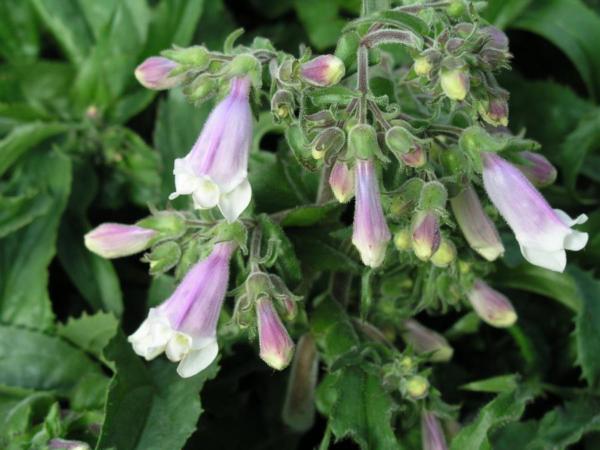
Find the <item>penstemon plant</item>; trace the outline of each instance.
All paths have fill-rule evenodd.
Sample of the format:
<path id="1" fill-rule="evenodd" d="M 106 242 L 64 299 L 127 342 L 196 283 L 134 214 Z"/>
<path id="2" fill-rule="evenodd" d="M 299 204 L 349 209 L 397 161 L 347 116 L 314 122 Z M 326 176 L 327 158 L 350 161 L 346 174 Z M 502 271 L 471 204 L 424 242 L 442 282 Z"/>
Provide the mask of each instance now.
<path id="1" fill-rule="evenodd" d="M 178 364 L 177 373 L 184 378 L 193 377 L 211 367 L 222 349 L 247 338 L 256 345 L 259 358 L 275 370 L 291 370 L 282 418 L 292 429 L 304 431 L 313 425 L 315 406 L 328 419 L 322 449 L 332 439 L 353 438 L 363 449 L 396 449 L 406 433 L 420 425 L 423 449 L 442 450 L 457 427 L 458 407 L 448 404 L 430 380 L 431 366 L 449 361 L 455 352 L 445 337 L 421 324 L 414 316 L 473 308 L 471 319 L 499 328 L 511 327 L 518 319 L 510 300 L 485 281 L 506 250 L 494 223 L 507 222 L 527 262 L 560 273 L 566 267 L 566 252 L 584 249 L 589 235 L 572 228 L 586 220 L 585 215 L 574 219 L 550 206 L 536 188 L 553 183 L 557 171 L 539 152 L 539 144 L 509 131 L 508 92 L 497 83 L 496 73 L 511 66 L 507 35 L 478 16 L 481 3 L 462 0 L 410 2 L 393 7 L 385 0 L 364 0 L 361 17 L 346 23 L 334 53 L 316 56 L 305 46 L 296 56 L 277 49 L 265 38 L 255 38 L 250 45 L 235 45 L 243 30 L 233 31 L 219 51 L 200 46 L 169 48 L 141 63 L 134 73 L 140 84 L 152 90 L 180 89 L 190 103 L 217 102 L 187 156 L 173 160 L 173 199 L 184 198 L 130 225 L 104 223 L 85 235 L 85 246 L 105 259 L 143 252 L 152 277 L 173 272 L 179 283 L 173 293 L 150 312 L 129 339 L 135 353 L 146 360 L 165 357 Z M 306 173 L 319 175 L 316 195 L 295 208 L 267 211 L 253 201 L 253 174 L 248 162 L 258 150 L 252 141 L 265 125 L 285 133 L 287 163 L 291 154 Z M 358 399 L 368 405 L 364 420 L 349 411 Z M 330 249 L 328 254 L 307 239 L 317 235 Z M 315 270 L 310 262 L 320 258 L 334 259 Z M 280 185 L 268 185 L 270 195 L 278 197 Z M 300 264 L 296 252 L 309 255 Z"/>

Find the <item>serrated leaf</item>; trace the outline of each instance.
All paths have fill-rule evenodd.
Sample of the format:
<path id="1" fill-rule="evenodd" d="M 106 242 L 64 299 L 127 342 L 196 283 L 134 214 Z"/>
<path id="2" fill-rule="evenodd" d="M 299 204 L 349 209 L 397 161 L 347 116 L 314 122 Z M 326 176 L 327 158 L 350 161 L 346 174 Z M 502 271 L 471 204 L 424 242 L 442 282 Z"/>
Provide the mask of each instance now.
<path id="1" fill-rule="evenodd" d="M 578 363 L 581 367 L 583 375 L 588 385 L 597 390 L 600 386 L 600 360 L 598 357 L 598 349 L 600 349 L 600 281 L 597 280 L 590 274 L 572 266 L 569 271 L 575 280 L 582 302 L 582 306 L 575 320 L 575 336 L 577 351 L 577 359 Z"/>
<path id="2" fill-rule="evenodd" d="M 329 296 L 322 298 L 316 309 L 313 312 L 311 316 L 311 331 L 321 351 L 321 355 L 330 366 L 337 358 L 350 351 L 359 344 L 359 339 L 346 313 L 338 302 Z"/>
<path id="3" fill-rule="evenodd" d="M 533 398 L 532 390 L 520 388 L 514 391 L 502 393 L 489 403 L 482 408 L 473 422 L 463 428 L 453 439 L 451 445 L 451 450 L 476 450 L 491 449 L 488 437 L 489 432 L 509 422 L 518 420 L 524 412 L 526 404 Z"/>
<path id="4" fill-rule="evenodd" d="M 84 351 L 89 353 L 102 361 L 102 351 L 117 331 L 118 321 L 111 313 L 98 312 L 92 315 L 84 314 L 77 318 L 72 317 L 64 324 L 57 325 L 57 335 L 62 337 Z"/>
<path id="5" fill-rule="evenodd" d="M 199 374 L 187 379 L 180 378 L 176 372 L 176 365 L 161 357 L 146 366 L 134 352 L 120 331 L 111 342 L 105 353 L 107 359 L 114 361 L 116 372 L 109 389 L 105 412 L 105 419 L 96 448 L 102 450 L 111 448 L 133 450 L 158 450 L 183 448 L 186 441 L 196 428 L 196 423 L 202 411 L 199 394 L 205 382 L 216 375 L 218 368 L 216 362 Z"/>

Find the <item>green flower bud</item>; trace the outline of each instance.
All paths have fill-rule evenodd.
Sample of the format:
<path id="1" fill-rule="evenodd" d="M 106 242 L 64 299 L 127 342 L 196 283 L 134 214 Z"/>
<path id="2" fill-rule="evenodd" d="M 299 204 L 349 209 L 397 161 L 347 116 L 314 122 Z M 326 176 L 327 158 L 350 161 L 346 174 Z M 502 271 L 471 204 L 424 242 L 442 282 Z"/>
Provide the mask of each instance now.
<path id="1" fill-rule="evenodd" d="M 406 380 L 405 385 L 405 389 L 408 396 L 414 400 L 422 399 L 422 398 L 426 397 L 429 390 L 429 383 L 427 379 L 418 375 L 416 375 Z"/>
<path id="2" fill-rule="evenodd" d="M 461 101 L 465 99 L 470 89 L 470 79 L 467 66 L 460 59 L 448 58 L 444 62 L 440 74 L 440 84 L 445 95 L 452 100 Z"/>
<path id="3" fill-rule="evenodd" d="M 456 258 L 456 248 L 454 244 L 449 239 L 442 238 L 440 245 L 437 251 L 431 256 L 430 260 L 434 266 L 442 268 L 448 267 Z"/>
<path id="4" fill-rule="evenodd" d="M 451 0 L 449 5 L 446 8 L 446 12 L 450 17 L 455 18 L 459 18 L 463 16 L 467 11 L 467 5 L 465 0 Z"/>
<path id="5" fill-rule="evenodd" d="M 433 68 L 433 64 L 429 60 L 427 57 L 422 56 L 415 58 L 413 67 L 415 74 L 419 76 L 426 76 L 430 73 Z"/>
<path id="6" fill-rule="evenodd" d="M 358 124 L 351 129 L 348 136 L 348 146 L 350 155 L 356 158 L 366 160 L 372 159 L 375 155 L 379 153 L 379 148 L 376 131 L 372 126 L 365 124 Z"/>
<path id="7" fill-rule="evenodd" d="M 394 244 L 396 248 L 400 251 L 407 251 L 412 247 L 411 238 L 411 232 L 409 228 L 405 228 L 396 232 L 394 236 Z"/>

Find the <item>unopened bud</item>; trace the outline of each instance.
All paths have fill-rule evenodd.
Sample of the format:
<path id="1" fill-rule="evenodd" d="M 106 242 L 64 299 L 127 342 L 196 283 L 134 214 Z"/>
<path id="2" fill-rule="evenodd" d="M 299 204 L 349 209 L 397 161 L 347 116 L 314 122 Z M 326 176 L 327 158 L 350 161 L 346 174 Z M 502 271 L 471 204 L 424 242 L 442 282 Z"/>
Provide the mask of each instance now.
<path id="1" fill-rule="evenodd" d="M 446 12 L 450 17 L 455 18 L 459 18 L 465 14 L 467 10 L 467 5 L 465 0 L 451 0 L 449 5 L 446 8 Z"/>
<path id="2" fill-rule="evenodd" d="M 448 449 L 445 437 L 443 431 L 437 418 L 434 413 L 424 410 L 422 414 L 421 422 L 422 442 L 422 446 L 423 450 L 446 450 Z"/>
<path id="3" fill-rule="evenodd" d="M 503 95 L 492 96 L 487 100 L 479 102 L 478 108 L 480 116 L 488 123 L 494 126 L 502 126 L 506 127 L 508 124 L 508 117 L 509 109 L 507 99 L 507 95 L 501 94 Z"/>
<path id="4" fill-rule="evenodd" d="M 127 225 L 115 223 L 104 223 L 87 233 L 84 237 L 85 246 L 91 251 L 105 258 L 115 258 L 127 256 L 135 254 L 147 249 L 158 234 L 156 230 L 149 229 L 134 225 Z"/>
<path id="5" fill-rule="evenodd" d="M 337 127 L 331 127 L 322 131 L 315 139 L 312 144 L 312 155 L 314 159 L 318 160 L 323 158 L 326 153 L 333 155 L 340 151 L 345 144 L 346 138 L 344 131 Z"/>
<path id="6" fill-rule="evenodd" d="M 480 318 L 487 323 L 492 326 L 500 328 L 504 328 L 512 326 L 517 321 L 517 315 L 510 301 L 501 293 L 493 289 L 482 280 L 477 279 L 468 295 L 469 300 L 475 311 Z"/>
<path id="7" fill-rule="evenodd" d="M 365 124 L 357 124 L 351 128 L 348 134 L 348 149 L 351 156 L 359 159 L 366 160 L 372 159 L 374 155 L 379 154 L 379 148 L 376 131 L 372 126 Z"/>
<path id="8" fill-rule="evenodd" d="M 537 187 L 545 187 L 553 184 L 557 176 L 557 170 L 542 154 L 526 151 L 519 153 L 520 157 L 526 160 L 526 164 L 519 164 L 518 167 L 529 180 Z"/>
<path id="9" fill-rule="evenodd" d="M 411 232 L 409 228 L 405 228 L 396 232 L 394 236 L 394 244 L 396 248 L 400 251 L 405 251 L 409 250 L 412 246 L 411 236 Z"/>
<path id="10" fill-rule="evenodd" d="M 177 63 L 169 59 L 162 57 L 149 57 L 135 69 L 135 77 L 145 88 L 156 90 L 160 90 L 169 89 L 178 85 L 183 79 L 183 75 L 179 75 L 171 76 L 172 71 L 180 66 Z"/>
<path id="11" fill-rule="evenodd" d="M 294 106 L 294 99 L 293 95 L 290 91 L 281 89 L 276 91 L 271 100 L 271 111 L 277 120 L 282 120 L 287 118 L 293 116 Z"/>
<path id="12" fill-rule="evenodd" d="M 437 251 L 432 255 L 430 260 L 433 265 L 437 267 L 444 268 L 448 267 L 456 258 L 457 253 L 456 248 L 452 241 L 442 237 L 440 245 Z"/>
<path id="13" fill-rule="evenodd" d="M 433 64 L 429 60 L 427 57 L 422 56 L 415 58 L 413 67 L 415 74 L 419 76 L 426 76 L 430 73 L 433 68 Z"/>
<path id="14" fill-rule="evenodd" d="M 470 89 L 470 81 L 468 69 L 465 65 L 456 60 L 452 60 L 443 66 L 440 73 L 440 81 L 442 89 L 445 95 L 452 100 L 461 101 L 465 99 Z"/>
<path id="15" fill-rule="evenodd" d="M 347 203 L 354 195 L 354 188 L 355 180 L 354 171 L 344 162 L 337 161 L 332 168 L 329 179 L 329 183 L 333 193 L 339 203 Z"/>
<path id="16" fill-rule="evenodd" d="M 425 261 L 429 260 L 434 253 L 438 250 L 441 240 L 439 222 L 438 216 L 432 211 L 419 211 L 415 216 L 413 220 L 412 231 L 412 245 L 414 253 L 420 260 Z"/>
<path id="17" fill-rule="evenodd" d="M 444 337 L 431 329 L 425 327 L 413 319 L 408 319 L 403 324 L 402 337 L 418 354 L 430 354 L 430 360 L 433 362 L 444 362 L 448 361 L 452 358 L 453 352 L 452 348 Z"/>
<path id="18" fill-rule="evenodd" d="M 321 55 L 301 65 L 300 72 L 302 79 L 309 84 L 320 87 L 332 86 L 340 82 L 345 73 L 345 67 L 343 61 L 339 58 L 333 55 Z"/>
<path id="19" fill-rule="evenodd" d="M 427 379 L 419 375 L 415 375 L 406 380 L 405 387 L 406 392 L 411 399 L 416 400 L 426 397 L 429 390 L 429 383 Z"/>
<path id="20" fill-rule="evenodd" d="M 494 26 L 487 26 L 480 29 L 481 32 L 485 35 L 487 39 L 486 46 L 494 49 L 504 51 L 508 51 L 509 45 L 509 41 L 507 35 L 503 31 L 498 28 Z"/>
<path id="21" fill-rule="evenodd" d="M 288 366 L 293 355 L 294 349 L 294 344 L 275 309 L 270 299 L 266 297 L 262 297 L 257 300 L 256 306 L 260 350 L 260 358 L 271 367 L 277 370 L 282 370 Z"/>

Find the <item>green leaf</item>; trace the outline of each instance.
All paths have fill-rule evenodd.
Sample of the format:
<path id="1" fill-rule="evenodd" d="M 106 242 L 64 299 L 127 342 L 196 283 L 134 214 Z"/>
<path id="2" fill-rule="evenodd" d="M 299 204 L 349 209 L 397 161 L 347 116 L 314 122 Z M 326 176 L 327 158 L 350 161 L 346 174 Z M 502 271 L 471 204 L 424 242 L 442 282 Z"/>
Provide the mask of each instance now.
<path id="1" fill-rule="evenodd" d="M 299 18 L 306 30 L 311 42 L 317 50 L 323 50 L 334 45 L 336 42 L 345 22 L 339 15 L 339 6 L 334 1 L 308 0 L 295 0 L 294 5 Z"/>
<path id="2" fill-rule="evenodd" d="M 0 3 L 0 53 L 5 59 L 13 64 L 35 59 L 39 52 L 39 33 L 30 2 L 18 0 L 6 0 Z"/>
<path id="3" fill-rule="evenodd" d="M 575 338 L 578 357 L 577 358 L 578 363 L 581 367 L 584 377 L 589 386 L 595 389 L 600 388 L 600 360 L 598 357 L 598 349 L 600 349 L 600 281 L 596 280 L 591 274 L 584 272 L 577 268 L 571 267 L 569 272 L 575 280 L 582 302 L 582 306 L 576 317 L 575 324 Z"/>
<path id="4" fill-rule="evenodd" d="M 600 17 L 580 0 L 536 0 L 511 26 L 539 34 L 561 49 L 571 60 L 577 68 L 586 85 L 592 97 L 597 99 L 600 94 L 600 50 L 597 43 L 600 39 Z"/>
<path id="5" fill-rule="evenodd" d="M 326 395 L 330 398 L 326 401 L 319 401 L 321 407 L 328 403 L 331 407 L 321 411 L 329 417 L 329 426 L 337 440 L 350 437 L 359 444 L 362 449 L 376 449 L 380 450 L 397 449 L 399 445 L 390 422 L 393 409 L 393 403 L 388 393 L 384 390 L 379 377 L 358 367 L 349 367 L 328 375 L 317 391 L 317 395 L 321 397 Z M 328 387 L 328 392 L 324 391 L 323 386 Z"/>
<path id="6" fill-rule="evenodd" d="M 52 197 L 52 204 L 47 214 L 38 217 L 29 224 L 0 241 L 0 303 L 0 317 L 3 322 L 17 324 L 39 329 L 48 329 L 52 324 L 53 315 L 47 290 L 48 276 L 47 268 L 55 253 L 55 243 L 61 215 L 65 207 L 71 183 L 71 166 L 69 158 L 55 151 L 33 154 L 15 172 L 14 178 L 25 186 L 30 185 L 37 186 Z"/>
<path id="7" fill-rule="evenodd" d="M 322 231 L 315 228 L 298 237 L 292 235 L 291 237 L 295 245 L 298 256 L 302 262 L 303 266 L 308 270 L 319 273 L 323 271 L 347 271 L 355 273 L 361 273 L 363 266 L 355 259 L 349 255 L 340 241 L 329 236 L 323 235 Z"/>
<path id="8" fill-rule="evenodd" d="M 61 339 L 38 332 L 11 326 L 0 325 L 0 384 L 44 391 L 54 391 L 61 395 L 67 395 L 77 383 L 82 376 L 89 373 L 101 374 L 100 368 L 81 351 L 73 347 Z"/>
<path id="9" fill-rule="evenodd" d="M 578 312 L 581 308 L 581 299 L 575 283 L 573 279 L 569 274 L 554 272 L 535 266 L 528 264 L 523 264 L 515 268 L 503 268 L 495 274 L 494 280 L 498 285 L 534 293 L 548 297 L 557 301 L 573 311 Z"/>
<path id="10" fill-rule="evenodd" d="M 186 46 L 190 44 L 193 34 L 196 30 L 204 8 L 204 0 L 200 0 L 191 2 L 187 0 L 162 0 L 153 11 L 145 50 L 144 54 L 156 54 L 160 51 L 173 45 L 182 46 Z"/>
<path id="11" fill-rule="evenodd" d="M 0 239 L 9 234 L 30 223 L 37 217 L 46 214 L 52 202 L 51 197 L 45 193 L 34 190 L 30 190 L 21 195 L 9 196 L 0 196 Z"/>
<path id="12" fill-rule="evenodd" d="M 270 242 L 277 254 L 276 267 L 281 273 L 284 279 L 292 283 L 297 283 L 301 281 L 302 275 L 300 264 L 295 253 L 295 249 L 283 230 L 279 225 L 274 222 L 266 214 L 262 214 L 257 218 L 263 232 L 263 240 L 265 244 Z"/>
<path id="13" fill-rule="evenodd" d="M 9 135 L 0 141 L 0 176 L 4 174 L 16 161 L 28 151 L 45 140 L 53 136 L 63 133 L 69 129 L 69 125 L 57 123 L 48 123 L 35 122 L 14 128 Z"/>
<path id="14" fill-rule="evenodd" d="M 57 325 L 57 335 L 65 339 L 82 350 L 89 353 L 99 359 L 103 359 L 102 351 L 117 331 L 118 322 L 114 315 L 110 313 L 99 312 L 92 315 L 84 314 L 77 318 L 70 317 L 66 323 Z"/>
<path id="15" fill-rule="evenodd" d="M 174 189 L 174 184 L 172 172 L 174 160 L 184 156 L 190 151 L 199 134 L 212 106 L 210 102 L 203 104 L 200 108 L 196 108 L 187 102 L 180 90 L 171 90 L 166 99 L 159 104 L 157 118 L 153 138 L 154 146 L 158 151 L 162 160 L 161 189 L 161 200 L 166 201 L 169 195 Z"/>
<path id="16" fill-rule="evenodd" d="M 428 34 L 429 26 L 415 14 L 411 14 L 400 11 L 387 10 L 385 11 L 379 11 L 366 17 L 354 20 L 346 26 L 344 30 L 352 29 L 358 26 L 371 25 L 376 23 L 378 24 L 382 23 L 389 26 L 403 28 L 412 31 L 419 36 Z"/>
<path id="17" fill-rule="evenodd" d="M 0 447 L 8 449 L 19 448 L 26 448 L 28 435 L 26 434 L 31 426 L 43 419 L 43 414 L 50 406 L 55 399 L 51 394 L 44 392 L 36 392 L 26 389 L 17 388 L 4 386 L 0 386 Z M 21 443 L 22 447 L 17 444 Z"/>
<path id="18" fill-rule="evenodd" d="M 511 23 L 523 13 L 527 7 L 531 4 L 533 0 L 488 0 L 486 9 L 483 14 L 488 21 L 500 28 L 504 28 Z"/>
<path id="19" fill-rule="evenodd" d="M 482 408 L 473 422 L 463 428 L 453 439 L 451 445 L 451 450 L 475 450 L 492 449 L 488 440 L 489 432 L 511 421 L 518 420 L 524 412 L 526 404 L 533 398 L 532 392 L 529 388 L 520 389 L 514 391 L 501 393 L 493 400 Z"/>
<path id="20" fill-rule="evenodd" d="M 477 392 L 498 393 L 511 392 L 517 389 L 518 385 L 519 376 L 514 374 L 508 374 L 506 375 L 501 375 L 481 380 L 471 382 L 461 386 L 461 389 Z"/>
<path id="21" fill-rule="evenodd" d="M 336 202 L 331 202 L 331 203 L 320 205 L 311 205 L 301 206 L 285 212 L 280 223 L 282 227 L 306 227 L 316 225 L 324 221 L 334 219 L 338 216 L 343 206 Z"/>
<path id="22" fill-rule="evenodd" d="M 180 378 L 176 372 L 176 365 L 161 357 L 147 366 L 132 350 L 122 333 L 118 333 L 106 349 L 106 358 L 115 362 L 116 374 L 111 383 L 107 398 L 105 419 L 96 449 L 151 450 L 178 449 L 183 447 L 186 441 L 196 428 L 196 423 L 202 411 L 198 394 L 205 382 L 216 375 L 218 367 L 215 363 L 199 374 L 187 379 Z"/>
<path id="23" fill-rule="evenodd" d="M 338 302 L 329 296 L 323 297 L 311 316 L 311 331 L 321 351 L 321 355 L 329 366 L 340 356 L 350 351 L 358 345 L 359 341 L 358 337 L 346 313 Z"/>

